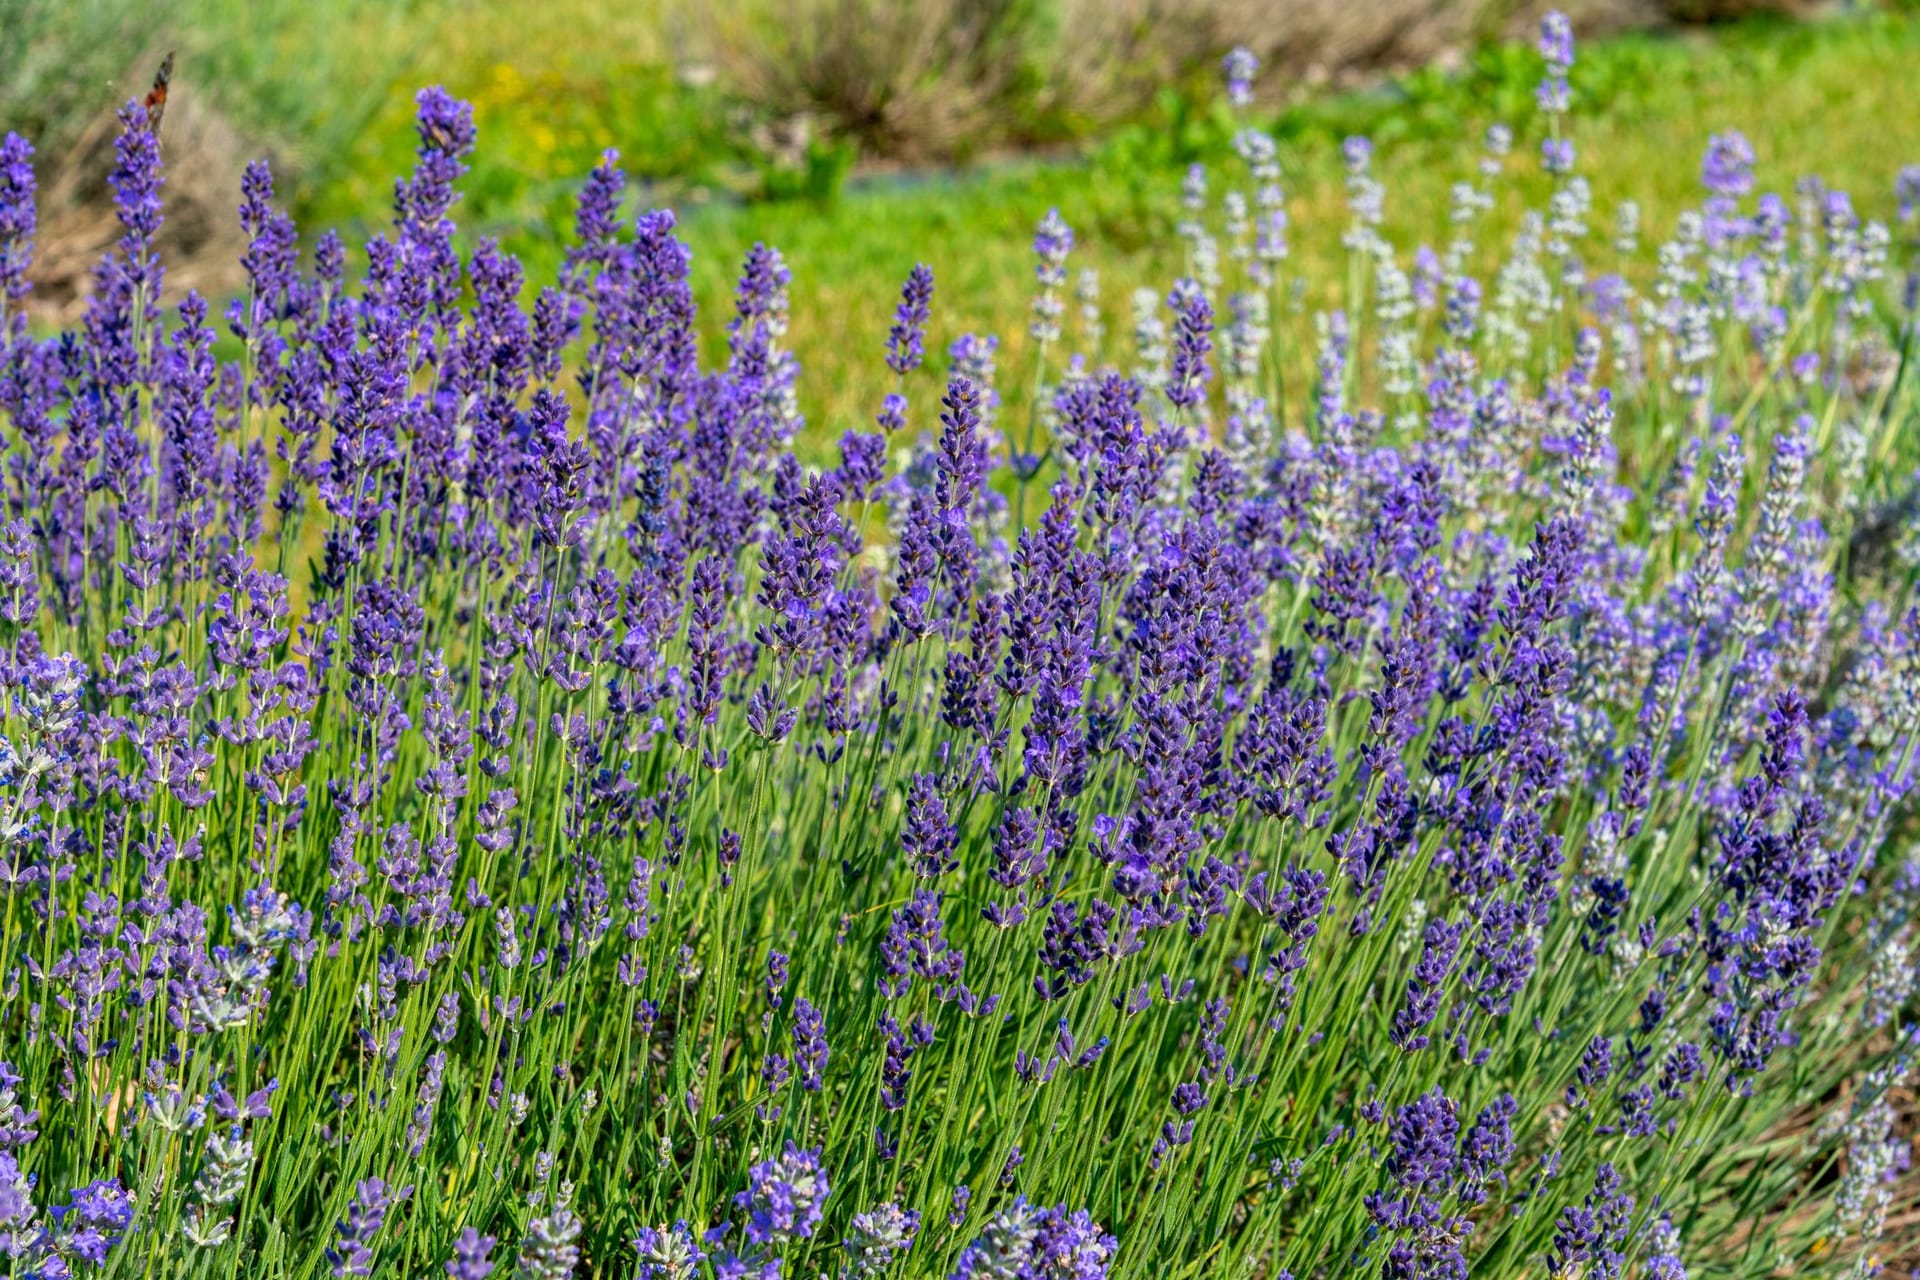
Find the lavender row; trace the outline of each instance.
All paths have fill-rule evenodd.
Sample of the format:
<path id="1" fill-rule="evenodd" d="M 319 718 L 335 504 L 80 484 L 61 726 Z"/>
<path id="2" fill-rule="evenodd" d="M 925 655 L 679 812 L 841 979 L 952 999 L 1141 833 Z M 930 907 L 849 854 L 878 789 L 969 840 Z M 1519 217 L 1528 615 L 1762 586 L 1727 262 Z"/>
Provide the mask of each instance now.
<path id="1" fill-rule="evenodd" d="M 929 353 L 936 273 L 914 266 L 890 318 L 876 306 L 874 409 L 823 470 L 804 467 L 783 260 L 764 246 L 747 256 L 721 358 L 702 361 L 686 250 L 670 212 L 630 213 L 614 155 L 587 179 L 560 279 L 534 290 L 498 244 L 459 240 L 451 215 L 474 135 L 470 109 L 435 89 L 420 94 L 418 167 L 395 187 L 393 225 L 354 255 L 330 232 L 305 251 L 261 164 L 243 188 L 248 288 L 216 321 L 198 296 L 163 308 L 159 143 L 140 105 L 125 109 L 112 182 L 122 228 L 76 329 L 41 335 L 25 319 L 35 222 L 31 147 L 0 146 L 0 644 L 0 1247 L 16 1276 L 717 1276 L 1133 1277 L 1870 1275 L 1912 1238 L 1897 1103 L 1912 1069 L 1918 862 L 1907 862 L 1920 690 L 1912 339 L 1920 170 L 1898 178 L 1896 235 L 1817 182 L 1759 194 L 1752 147 L 1723 134 L 1704 157 L 1701 196 L 1651 255 L 1629 201 L 1602 236 L 1573 141 L 1573 35 L 1557 15 L 1542 26 L 1537 160 L 1551 194 L 1500 241 L 1487 215 L 1519 194 L 1513 130 L 1495 127 L 1457 185 L 1438 249 L 1393 244 L 1370 144 L 1349 141 L 1344 262 L 1294 263 L 1279 147 L 1249 125 L 1230 165 L 1186 175 L 1178 282 L 1134 298 L 1125 342 L 1069 225 L 1051 213 L 1036 233 L 1030 411 L 1003 406 L 992 334 Z M 1256 70 L 1241 52 L 1224 69 L 1236 109 Z M 1345 305 L 1308 314 L 1301 299 L 1331 280 Z M 1311 386 L 1287 384 L 1300 342 L 1315 352 Z"/>

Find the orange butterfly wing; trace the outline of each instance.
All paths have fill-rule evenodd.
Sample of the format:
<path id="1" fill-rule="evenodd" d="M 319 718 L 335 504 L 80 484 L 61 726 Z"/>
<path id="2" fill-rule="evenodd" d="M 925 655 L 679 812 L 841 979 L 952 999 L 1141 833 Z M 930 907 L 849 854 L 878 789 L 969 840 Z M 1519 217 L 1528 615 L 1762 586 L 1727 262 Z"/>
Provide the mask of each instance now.
<path id="1" fill-rule="evenodd" d="M 147 114 L 149 131 L 157 135 L 167 101 L 175 54 L 170 51 L 165 56 L 143 105 Z"/>

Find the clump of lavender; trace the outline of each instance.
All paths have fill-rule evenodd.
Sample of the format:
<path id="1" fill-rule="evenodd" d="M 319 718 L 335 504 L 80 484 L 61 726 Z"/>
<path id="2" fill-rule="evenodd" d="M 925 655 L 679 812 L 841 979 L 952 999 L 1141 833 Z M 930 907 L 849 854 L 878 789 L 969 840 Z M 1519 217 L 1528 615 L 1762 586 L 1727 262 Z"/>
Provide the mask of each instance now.
<path id="1" fill-rule="evenodd" d="M 1001 421 L 999 334 L 954 339 L 936 430 L 907 432 L 932 320 L 932 266 L 838 323 L 872 345 L 877 419 L 828 450 L 801 414 L 787 263 L 756 245 L 710 358 L 675 216 L 627 211 L 614 155 L 583 182 L 572 244 L 551 284 L 455 226 L 474 117 L 443 91 L 420 95 L 418 163 L 397 185 L 393 224 L 363 245 L 299 237 L 262 164 L 239 191 L 248 295 L 226 307 L 170 291 L 155 248 L 165 175 L 142 109 L 128 107 L 111 177 L 121 226 L 74 329 L 44 334 L 24 324 L 36 230 L 31 148 L 0 143 L 0 1025 L 0 1250 L 10 1274 L 709 1278 L 829 1274 L 1101 1280 L 1194 1265 L 1263 1275 L 1860 1275 L 1915 1245 L 1900 1107 L 1915 1061 L 1920 633 L 1902 499 L 1920 465 L 1920 400 L 1903 367 L 1915 290 L 1885 278 L 1892 216 L 1911 240 L 1920 179 L 1856 198 L 1811 182 L 1786 193 L 1740 134 L 1712 139 L 1689 208 L 1642 207 L 1571 172 L 1577 77 L 1570 27 L 1545 22 L 1540 106 L 1552 179 L 1495 240 L 1513 127 L 1493 126 L 1447 209 L 1386 208 L 1398 157 L 1364 138 L 1347 145 L 1348 253 L 1336 264 L 1289 254 L 1277 143 L 1243 128 L 1231 164 L 1186 175 L 1175 280 L 1133 294 L 1133 343 L 1105 350 L 1096 256 L 1054 213 L 1039 224 L 1029 422 Z M 1242 109 L 1258 68 L 1237 53 L 1221 69 Z M 1809 1099 L 1838 1099 L 1834 1123 L 1803 1124 Z"/>
<path id="2" fill-rule="evenodd" d="M 1036 1208 L 1017 1196 L 962 1252 L 949 1280 L 1106 1280 L 1116 1246 L 1114 1238 L 1104 1233 L 1085 1210 L 1074 1211 L 1063 1205 L 1053 1208 Z"/>

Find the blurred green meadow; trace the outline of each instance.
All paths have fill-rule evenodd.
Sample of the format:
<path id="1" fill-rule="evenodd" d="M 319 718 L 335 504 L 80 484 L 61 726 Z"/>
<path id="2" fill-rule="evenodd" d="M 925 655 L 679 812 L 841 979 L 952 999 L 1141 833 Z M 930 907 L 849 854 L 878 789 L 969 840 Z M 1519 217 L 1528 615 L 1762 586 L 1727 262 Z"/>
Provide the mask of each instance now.
<path id="1" fill-rule="evenodd" d="M 898 283 L 917 260 L 932 265 L 938 286 L 930 344 L 939 350 L 963 331 L 998 334 L 1009 411 L 1023 413 L 1030 244 L 1034 223 L 1057 206 L 1080 240 L 1073 265 L 1097 268 L 1110 355 L 1130 351 L 1129 295 L 1178 275 L 1179 177 L 1192 162 L 1230 162 L 1233 118 L 1213 99 L 1211 66 L 1101 113 L 1030 112 L 1008 146 L 927 148 L 918 162 L 876 161 L 870 140 L 816 124 L 810 137 L 769 144 L 770 117 L 706 62 L 715 23 L 755 21 L 753 9 L 717 18 L 672 0 L 361 3 L 357 0 L 185 0 L 170 6 L 75 0 L 50 17 L 46 0 L 0 0 L 0 54 L 14 70 L 0 99 L 0 122 L 62 145 L 90 94 L 108 105 L 141 91 L 162 46 L 178 46 L 177 99 L 213 104 L 242 147 L 270 154 L 304 230 L 340 226 L 350 242 L 385 219 L 394 179 L 410 165 L 414 90 L 433 82 L 474 103 L 481 137 L 458 216 L 468 243 L 492 236 L 525 261 L 530 288 L 553 277 L 571 229 L 574 192 L 604 149 L 617 149 L 643 203 L 674 207 L 692 250 L 707 339 L 719 341 L 739 260 L 756 240 L 779 247 L 793 273 L 791 345 L 802 361 L 803 454 L 819 461 L 844 430 L 875 412 L 882 381 L 874 373 Z M 1582 42 L 1572 130 L 1601 227 L 1628 194 L 1640 204 L 1646 237 L 1663 238 L 1697 186 L 1698 155 L 1711 133 L 1738 128 L 1755 141 L 1761 187 L 1786 192 L 1804 174 L 1851 191 L 1864 217 L 1891 215 L 1890 175 L 1920 157 L 1920 22 L 1897 7 L 1796 21 L 1767 16 Z M 1308 279 L 1337 283 L 1345 197 L 1339 143 L 1350 134 L 1370 136 L 1388 196 L 1386 233 L 1404 248 L 1444 242 L 1450 187 L 1471 175 L 1487 125 L 1512 124 L 1516 150 L 1479 244 L 1499 255 L 1523 207 L 1539 204 L 1533 51 L 1488 39 L 1447 70 L 1427 68 L 1348 92 L 1263 84 L 1257 116 L 1281 142 L 1294 263 L 1315 262 Z M 61 22 L 93 22 L 84 67 L 59 62 Z M 1340 304 L 1338 296 L 1294 295 L 1299 310 Z M 1288 376 L 1304 378 L 1312 352 L 1301 349 Z"/>
<path id="2" fill-rule="evenodd" d="M 1133 348 L 1126 301 L 1135 287 L 1164 288 L 1182 270 L 1170 226 L 1179 219 L 1179 176 L 1188 163 L 1231 159 L 1226 120 L 1168 104 L 1163 117 L 1130 126 L 1071 162 L 1017 164 L 911 182 L 883 178 L 853 183 L 835 204 L 703 207 L 687 222 L 705 306 L 721 306 L 732 268 L 755 239 L 779 246 L 794 274 L 791 342 L 810 371 L 801 399 L 818 439 L 837 439 L 841 424 L 874 411 L 875 365 L 898 281 L 917 259 L 932 264 L 939 286 L 930 346 L 969 330 L 1000 334 L 1002 369 L 1029 369 L 1026 328 L 1033 226 L 1056 205 L 1078 236 L 1077 264 L 1099 269 L 1109 356 L 1125 361 Z M 1806 173 L 1853 192 L 1863 216 L 1892 217 L 1891 174 L 1920 157 L 1919 23 L 1877 16 L 1806 31 L 1766 26 L 1678 38 L 1628 37 L 1584 50 L 1573 105 L 1581 169 L 1594 188 L 1596 226 L 1607 227 L 1619 199 L 1639 201 L 1645 237 L 1665 238 L 1682 204 L 1698 200 L 1698 158 L 1710 134 L 1737 127 L 1755 141 L 1761 187 L 1786 192 Z M 1490 257 L 1503 252 L 1523 208 L 1541 206 L 1548 188 L 1533 159 L 1533 62 L 1496 50 L 1456 77 L 1426 72 L 1376 92 L 1290 109 L 1277 122 L 1287 189 L 1293 263 L 1316 262 L 1309 280 L 1336 282 L 1347 220 L 1340 141 L 1364 133 L 1377 143 L 1375 170 L 1388 190 L 1385 233 L 1401 246 L 1445 244 L 1450 189 L 1471 176 L 1486 125 L 1508 120 L 1517 133 L 1509 171 L 1533 176 L 1504 184 L 1479 242 Z M 1302 346 L 1287 373 L 1288 385 L 1306 385 L 1314 352 Z M 1342 303 L 1332 294 L 1298 299 L 1305 309 Z M 1024 391 L 1019 376 L 1005 379 L 1010 402 Z"/>
<path id="3" fill-rule="evenodd" d="M 1000 335 L 1004 393 L 1015 416 L 1023 411 L 1032 229 L 1050 207 L 1058 207 L 1079 238 L 1074 264 L 1098 268 L 1109 355 L 1122 360 L 1131 349 L 1128 300 L 1135 287 L 1163 288 L 1178 273 L 1179 177 L 1192 162 L 1230 162 L 1231 117 L 1197 95 L 1166 93 L 1147 115 L 1056 159 L 992 159 L 966 169 L 855 173 L 838 189 L 815 198 L 743 201 L 668 178 L 657 195 L 682 213 L 710 340 L 719 341 L 739 260 L 756 240 L 778 246 L 793 274 L 790 342 L 808 372 L 799 387 L 818 455 L 850 424 L 871 418 L 882 385 L 875 372 L 898 284 L 916 260 L 932 265 L 938 286 L 930 346 L 938 350 L 964 331 Z M 1806 25 L 1763 20 L 1721 29 L 1620 37 L 1584 48 L 1575 88 L 1574 133 L 1601 227 L 1626 195 L 1640 202 L 1646 236 L 1665 237 L 1679 208 L 1697 198 L 1698 157 L 1710 134 L 1736 127 L 1755 140 L 1761 186 L 1785 192 L 1804 174 L 1853 191 L 1864 216 L 1891 216 L 1891 174 L 1920 157 L 1919 22 L 1898 14 L 1868 14 Z M 1536 60 L 1528 47 L 1496 46 L 1454 74 L 1425 70 L 1368 92 L 1333 96 L 1283 110 L 1273 125 L 1283 153 L 1294 263 L 1338 261 L 1346 219 L 1341 140 L 1362 133 L 1376 141 L 1376 170 L 1388 189 L 1387 233 L 1403 246 L 1444 242 L 1450 188 L 1472 175 L 1485 127 L 1502 120 L 1516 128 L 1513 173 L 1534 173 Z M 496 107 L 496 86 L 534 84 L 546 71 L 503 74 L 497 66 L 441 78 L 454 93 L 474 95 L 482 136 L 464 212 L 470 235 L 495 235 L 527 261 L 531 280 L 551 279 L 571 225 L 572 190 L 604 145 L 618 146 L 631 173 L 648 174 L 663 144 L 618 91 L 556 90 Z M 378 216 L 378 191 L 405 160 L 409 94 L 398 90 L 376 136 L 389 140 L 377 161 L 316 196 L 312 209 L 323 221 Z M 1506 182 L 1480 243 L 1499 254 L 1522 209 L 1544 200 L 1545 178 Z M 1304 384 L 1313 352 L 1302 349 L 1289 381 Z M 1330 296 L 1298 299 L 1305 309 L 1341 302 Z M 1335 282 L 1345 273 L 1318 269 L 1309 278 Z"/>

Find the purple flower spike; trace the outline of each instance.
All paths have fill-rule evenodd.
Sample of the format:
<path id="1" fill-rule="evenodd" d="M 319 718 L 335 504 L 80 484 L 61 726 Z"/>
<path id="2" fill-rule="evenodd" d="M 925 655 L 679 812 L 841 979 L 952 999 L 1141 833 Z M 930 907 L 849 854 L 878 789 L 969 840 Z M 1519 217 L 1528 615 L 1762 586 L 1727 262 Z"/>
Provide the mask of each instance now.
<path id="1" fill-rule="evenodd" d="M 1168 400 L 1178 408 L 1190 409 L 1204 401 L 1206 386 L 1213 374 L 1207 360 L 1212 350 L 1213 311 L 1204 291 L 1194 281 L 1180 281 L 1169 296 L 1168 305 L 1175 315 L 1173 360 L 1166 392 Z"/>
<path id="2" fill-rule="evenodd" d="M 1571 23 L 1564 13 L 1555 10 L 1546 14 L 1541 21 L 1538 43 L 1538 49 L 1543 59 L 1562 76 L 1575 62 L 1574 34 Z"/>
<path id="3" fill-rule="evenodd" d="M 36 181 L 33 165 L 34 151 L 28 140 L 9 132 L 0 143 L 0 316 L 12 311 L 8 304 L 24 295 L 30 287 L 25 277 L 32 261 L 37 224 Z"/>
<path id="4" fill-rule="evenodd" d="M 1222 66 L 1227 86 L 1227 93 L 1230 104 L 1239 108 L 1250 106 L 1253 100 L 1252 86 L 1259 69 L 1259 60 L 1253 52 L 1244 46 L 1237 46 L 1224 57 Z"/>
<path id="5" fill-rule="evenodd" d="M 1714 195 L 1734 199 L 1750 194 L 1753 184 L 1754 150 L 1744 135 L 1735 130 L 1711 137 L 1703 157 L 1701 174 L 1703 186 Z"/>
<path id="6" fill-rule="evenodd" d="M 444 1264 L 444 1270 L 451 1280 L 485 1280 L 495 1271 L 495 1265 L 491 1260 L 491 1253 L 497 1241 L 495 1237 L 483 1235 L 470 1226 L 465 1228 L 455 1242 L 453 1257 Z"/>
<path id="7" fill-rule="evenodd" d="M 749 1187 L 735 1196 L 735 1204 L 747 1212 L 746 1237 L 751 1245 L 764 1245 L 811 1238 L 821 1221 L 824 1203 L 829 1193 L 829 1183 L 820 1163 L 820 1148 L 802 1149 L 789 1140 L 780 1156 L 756 1163 L 749 1172 Z"/>
<path id="8" fill-rule="evenodd" d="M 921 365 L 924 356 L 925 330 L 930 318 L 934 283 L 932 269 L 924 264 L 916 264 L 904 285 L 887 341 L 886 364 L 896 375 L 903 378 Z"/>
<path id="9" fill-rule="evenodd" d="M 336 1241 L 325 1254 L 334 1278 L 373 1275 L 373 1243 L 394 1200 L 384 1181 L 378 1178 L 368 1178 L 357 1184 L 346 1215 L 335 1224 Z"/>

